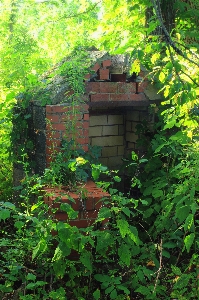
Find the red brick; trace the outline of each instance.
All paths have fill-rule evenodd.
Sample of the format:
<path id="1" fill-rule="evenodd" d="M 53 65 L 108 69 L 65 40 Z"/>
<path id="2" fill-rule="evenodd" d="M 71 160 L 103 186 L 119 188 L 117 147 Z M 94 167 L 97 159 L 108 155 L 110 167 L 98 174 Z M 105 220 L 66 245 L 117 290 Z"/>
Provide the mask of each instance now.
<path id="1" fill-rule="evenodd" d="M 88 122 L 89 118 L 89 114 L 87 113 L 88 114 L 84 114 L 84 120 L 87 120 Z"/>
<path id="2" fill-rule="evenodd" d="M 82 145 L 84 144 L 88 144 L 89 142 L 89 138 L 87 137 L 83 137 L 85 138 L 78 138 L 77 137 L 76 142 Z"/>
<path id="3" fill-rule="evenodd" d="M 109 69 L 100 69 L 99 72 L 100 80 L 109 80 L 110 77 L 108 76 L 110 76 L 109 71 Z"/>
<path id="4" fill-rule="evenodd" d="M 70 110 L 69 106 L 61 105 L 47 105 L 46 108 L 46 112 L 53 113 L 59 113 L 68 112 L 69 108 Z"/>
<path id="5" fill-rule="evenodd" d="M 61 141 L 58 139 L 46 139 L 46 146 L 51 147 L 53 147 L 53 145 L 57 145 L 58 141 Z"/>
<path id="6" fill-rule="evenodd" d="M 135 93 L 136 91 L 136 83 L 127 83 L 122 82 L 118 83 L 118 93 L 125 93 L 123 94 L 130 93 Z"/>
<path id="7" fill-rule="evenodd" d="M 75 220 L 77 221 L 73 220 L 70 220 L 69 223 L 71 226 L 76 226 L 78 228 L 86 228 L 91 225 L 91 221 L 89 220 Z"/>
<path id="8" fill-rule="evenodd" d="M 89 122 L 83 122 L 83 124 L 82 124 L 84 129 L 88 129 L 89 127 Z"/>
<path id="9" fill-rule="evenodd" d="M 94 210 L 86 211 L 84 210 L 81 215 L 81 219 L 85 219 L 88 220 L 93 219 L 95 220 L 98 216 L 98 210 Z"/>
<path id="10" fill-rule="evenodd" d="M 59 139 L 60 137 L 61 136 L 59 131 L 50 131 L 52 130 L 46 132 L 46 138 L 50 140 L 55 139 Z"/>
<path id="11" fill-rule="evenodd" d="M 53 115 L 48 115 L 46 116 L 48 120 L 50 120 L 51 123 L 59 123 L 59 115 L 51 114 Z"/>
<path id="12" fill-rule="evenodd" d="M 110 94 L 110 101 L 128 101 L 128 94 Z"/>
<path id="13" fill-rule="evenodd" d="M 111 82 L 100 82 L 100 93 L 117 93 L 117 83 Z"/>
<path id="14" fill-rule="evenodd" d="M 58 143 L 57 147 L 53 146 L 55 147 L 46 147 L 46 154 L 49 155 L 53 155 L 60 151 L 59 145 L 61 145 L 61 141 L 58 141 Z"/>
<path id="15" fill-rule="evenodd" d="M 86 74 L 85 76 L 84 74 L 84 80 L 89 80 L 91 76 L 90 74 Z"/>
<path id="16" fill-rule="evenodd" d="M 136 101 L 147 101 L 147 99 L 145 95 L 143 94 L 145 93 L 140 93 L 138 94 L 129 94 L 129 100 Z"/>
<path id="17" fill-rule="evenodd" d="M 100 91 L 100 82 L 89 82 L 85 83 L 86 94 L 87 92 L 88 94 L 91 93 L 91 94 L 94 93 L 99 93 Z"/>
<path id="18" fill-rule="evenodd" d="M 49 165 L 54 161 L 54 157 L 51 155 L 46 155 L 46 166 L 47 168 L 51 166 Z"/>
<path id="19" fill-rule="evenodd" d="M 56 130 L 59 131 L 57 130 L 64 131 L 66 130 L 66 125 L 64 123 L 61 123 L 57 124 L 52 124 L 52 129 L 54 130 Z"/>
<path id="20" fill-rule="evenodd" d="M 83 145 L 82 148 L 85 152 L 88 152 L 88 145 Z"/>
<path id="21" fill-rule="evenodd" d="M 149 82 L 148 81 L 144 81 L 140 83 L 139 82 L 138 89 L 139 94 L 140 93 L 144 92 L 147 87 L 149 84 Z"/>
<path id="22" fill-rule="evenodd" d="M 93 204 L 94 204 L 93 198 L 89 197 L 85 199 L 84 202 L 85 207 L 87 211 L 95 209 L 94 208 Z"/>
<path id="23" fill-rule="evenodd" d="M 109 101 L 109 95 L 111 94 L 95 94 L 97 95 L 92 95 L 90 96 L 91 102 Z"/>
<path id="24" fill-rule="evenodd" d="M 93 70 L 96 72 L 100 69 L 100 65 L 97 63 L 90 69 Z"/>
<path id="25" fill-rule="evenodd" d="M 105 68 L 106 67 L 110 67 L 112 63 L 111 60 L 105 60 L 102 62 L 102 66 Z"/>

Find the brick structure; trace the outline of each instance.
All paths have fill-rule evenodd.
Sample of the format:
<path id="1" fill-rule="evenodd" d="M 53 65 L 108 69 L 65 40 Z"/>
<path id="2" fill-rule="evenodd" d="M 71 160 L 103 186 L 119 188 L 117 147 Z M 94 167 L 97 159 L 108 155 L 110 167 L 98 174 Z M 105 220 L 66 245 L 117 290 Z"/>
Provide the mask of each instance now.
<path id="1" fill-rule="evenodd" d="M 121 55 L 111 56 L 105 52 L 94 51 L 93 56 L 93 65 L 91 68 L 91 73 L 85 76 L 85 93 L 81 96 L 85 103 L 78 105 L 74 108 L 67 98 L 73 94 L 67 83 L 67 79 L 62 76 L 57 76 L 47 89 L 48 95 L 51 95 L 51 105 L 42 106 L 39 99 L 34 99 L 31 103 L 32 121 L 31 130 L 34 137 L 35 148 L 34 157 L 35 166 L 33 172 L 42 174 L 45 168 L 50 166 L 54 153 L 60 151 L 61 145 L 63 139 L 74 139 L 87 151 L 89 143 L 92 146 L 96 145 L 102 147 L 101 163 L 113 169 L 118 169 L 121 165 L 123 157 L 133 150 L 137 150 L 136 139 L 137 141 L 136 126 L 143 121 L 151 122 L 149 115 L 148 108 L 150 104 L 161 99 L 154 88 L 147 79 L 145 70 L 142 69 L 138 77 L 129 75 L 130 64 L 127 56 Z M 14 181 L 16 185 L 22 178 L 22 170 L 17 167 L 14 170 Z M 95 188 L 93 207 L 103 194 Z M 58 211 L 55 216 L 61 220 L 67 217 Z M 46 203 L 53 205 L 54 197 L 45 198 Z M 89 220 L 97 213 L 93 210 L 88 212 Z M 81 212 L 77 220 L 85 220 Z M 55 192 L 56 196 L 62 192 L 56 190 Z M 74 194 L 74 199 L 78 201 L 78 196 Z M 67 198 L 62 198 L 62 201 L 68 201 Z M 88 188 L 90 191 L 90 184 Z"/>
<path id="2" fill-rule="evenodd" d="M 71 226 L 75 226 L 79 228 L 85 228 L 92 225 L 95 221 L 99 212 L 100 208 L 104 207 L 104 201 L 110 198 L 108 193 L 104 192 L 101 188 L 97 188 L 95 184 L 91 181 L 88 181 L 84 186 L 80 187 L 79 192 L 77 190 L 76 192 L 68 191 L 64 188 L 60 189 L 56 188 L 45 188 L 45 192 L 44 201 L 49 207 L 49 211 L 52 216 L 56 219 L 60 221 L 67 221 Z M 62 203 L 66 203 L 70 205 L 77 214 L 77 218 L 70 219 L 67 214 L 67 213 L 60 210 L 60 206 Z M 100 225 L 101 229 L 106 224 L 108 220 L 104 219 Z M 52 211 L 53 209 L 58 209 L 54 214 Z M 71 202 L 71 198 L 73 199 Z"/>

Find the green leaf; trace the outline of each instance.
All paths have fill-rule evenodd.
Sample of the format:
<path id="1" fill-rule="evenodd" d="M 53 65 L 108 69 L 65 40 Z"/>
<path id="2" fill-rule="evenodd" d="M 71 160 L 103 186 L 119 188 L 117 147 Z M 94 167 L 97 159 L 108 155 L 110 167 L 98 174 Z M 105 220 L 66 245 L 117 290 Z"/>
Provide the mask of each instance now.
<path id="1" fill-rule="evenodd" d="M 113 179 L 117 182 L 121 182 L 121 178 L 118 176 L 114 176 Z"/>
<path id="2" fill-rule="evenodd" d="M 184 206 L 176 207 L 176 212 L 175 217 L 179 219 L 180 223 L 182 223 L 188 216 L 190 211 L 190 207 L 186 205 Z"/>
<path id="3" fill-rule="evenodd" d="M 193 214 L 189 214 L 186 219 L 185 221 L 184 228 L 185 231 L 190 230 L 192 226 L 194 223 L 194 215 Z"/>
<path id="4" fill-rule="evenodd" d="M 125 286 L 121 285 L 117 285 L 117 289 L 120 290 L 124 291 L 124 293 L 128 295 L 129 293 L 130 295 L 130 292 Z"/>
<path id="5" fill-rule="evenodd" d="M 154 188 L 152 192 L 152 196 L 156 199 L 157 198 L 159 198 L 163 196 L 163 191 L 156 188 Z"/>
<path id="6" fill-rule="evenodd" d="M 32 259 L 33 260 L 42 253 L 45 252 L 46 248 L 47 250 L 47 245 L 46 240 L 42 239 L 41 239 L 37 245 L 37 246 L 33 248 Z"/>
<path id="7" fill-rule="evenodd" d="M 115 285 L 112 285 L 105 290 L 105 294 L 108 294 L 112 292 L 115 287 L 113 286 Z"/>
<path id="8" fill-rule="evenodd" d="M 165 74 L 162 72 L 160 72 L 159 76 L 159 80 L 162 82 L 164 82 L 165 78 Z"/>
<path id="9" fill-rule="evenodd" d="M 129 217 L 130 217 L 131 213 L 130 209 L 127 207 L 122 207 L 122 212 Z"/>
<path id="10" fill-rule="evenodd" d="M 174 274 L 174 275 L 181 276 L 182 272 L 181 272 L 180 268 L 176 267 L 178 266 L 171 265 L 172 271 Z"/>
<path id="11" fill-rule="evenodd" d="M 135 292 L 140 293 L 145 296 L 150 295 L 150 291 L 147 287 L 143 286 L 140 286 L 139 288 L 135 290 Z"/>
<path id="12" fill-rule="evenodd" d="M 36 276 L 34 274 L 30 273 L 28 273 L 26 277 L 26 280 L 30 280 L 35 281 L 36 280 Z"/>
<path id="13" fill-rule="evenodd" d="M 98 218 L 102 220 L 107 219 L 111 217 L 111 213 L 110 209 L 106 207 L 102 207 L 99 212 L 98 214 Z"/>
<path id="14" fill-rule="evenodd" d="M 121 219 L 117 220 L 117 225 L 119 229 L 120 233 L 123 239 L 126 235 L 126 234 L 130 233 L 129 225 L 127 221 L 126 220 L 122 220 Z"/>
<path id="15" fill-rule="evenodd" d="M 99 177 L 101 172 L 100 171 L 99 169 L 93 168 L 92 169 L 92 176 L 94 180 L 98 180 Z"/>
<path id="16" fill-rule="evenodd" d="M 105 232 L 97 237 L 97 240 L 96 251 L 99 251 L 103 249 L 108 249 L 108 248 L 114 241 L 114 240 L 111 234 L 110 233 L 105 231 Z"/>
<path id="17" fill-rule="evenodd" d="M 10 218 L 10 212 L 11 214 L 10 210 L 6 209 L 5 210 L 4 208 L 0 210 L 0 220 L 6 221 L 5 220 L 9 218 Z"/>
<path id="18" fill-rule="evenodd" d="M 14 225 L 17 229 L 21 229 L 25 224 L 24 222 L 20 221 L 16 221 Z"/>
<path id="19" fill-rule="evenodd" d="M 192 234 L 186 236 L 184 240 L 184 243 L 187 250 L 187 252 L 189 252 L 191 247 L 193 244 L 195 238 L 195 234 L 194 233 L 190 233 Z"/>
<path id="20" fill-rule="evenodd" d="M 93 296 L 95 300 L 99 300 L 100 298 L 100 291 L 98 288 L 93 294 Z"/>
<path id="21" fill-rule="evenodd" d="M 53 268 L 56 276 L 60 278 L 63 278 L 64 274 L 65 276 L 66 262 L 62 259 L 58 260 L 57 260 L 53 262 Z"/>
<path id="22" fill-rule="evenodd" d="M 91 257 L 91 253 L 87 251 L 88 252 L 85 252 L 81 253 L 80 260 L 85 267 L 91 272 L 92 272 L 92 264 Z"/>
<path id="23" fill-rule="evenodd" d="M 67 203 L 63 203 L 60 205 L 60 209 L 65 212 L 67 213 L 69 219 L 76 219 L 78 215 L 79 212 L 74 210 L 71 206 L 71 205 Z"/>
<path id="24" fill-rule="evenodd" d="M 118 249 L 118 254 L 121 261 L 123 263 L 127 266 L 131 265 L 130 264 L 131 257 L 131 253 L 129 248 L 126 244 L 122 243 L 120 247 Z"/>
<path id="25" fill-rule="evenodd" d="M 117 291 L 115 288 L 110 294 L 110 298 L 112 299 L 116 299 L 117 297 Z"/>
<path id="26" fill-rule="evenodd" d="M 138 232 L 137 228 L 131 225 L 129 226 L 130 230 L 130 234 L 129 235 L 132 240 L 133 240 L 136 245 L 139 245 L 140 244 L 140 240 L 138 236 Z"/>
<path id="27" fill-rule="evenodd" d="M 111 278 L 107 275 L 99 274 L 95 274 L 94 277 L 97 281 L 102 282 L 111 282 Z"/>

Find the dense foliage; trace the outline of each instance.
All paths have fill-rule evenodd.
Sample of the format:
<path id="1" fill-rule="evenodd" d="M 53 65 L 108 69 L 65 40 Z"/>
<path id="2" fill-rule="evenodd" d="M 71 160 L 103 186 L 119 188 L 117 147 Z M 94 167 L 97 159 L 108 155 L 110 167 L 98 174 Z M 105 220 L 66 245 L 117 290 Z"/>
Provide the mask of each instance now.
<path id="1" fill-rule="evenodd" d="M 198 263 L 199 258 L 198 213 L 199 180 L 198 123 L 199 68 L 198 61 L 198 15 L 199 1 L 167 0 L 104 1 L 30 0 L 2 0 L 0 6 L 1 39 L 0 44 L 0 183 L 0 224 L 1 238 L 0 298 L 5 299 L 135 299 L 198 299 L 199 293 L 198 278 L 199 274 Z M 25 166 L 25 178 L 15 192 L 17 200 L 12 198 L 12 151 L 8 152 L 10 148 L 10 133 L 12 129 L 12 109 L 16 101 L 15 96 L 33 89 L 38 85 L 41 74 L 74 50 L 79 51 L 91 47 L 104 49 L 114 54 L 127 52 L 148 70 L 148 77 L 159 89 L 165 100 L 157 107 L 151 107 L 156 111 L 157 121 L 154 125 L 152 137 L 146 136 L 147 124 L 137 129 L 142 137 L 139 141 L 140 147 L 147 144 L 148 150 L 144 157 L 139 157 L 134 152 L 126 163 L 132 189 L 138 188 L 139 192 L 137 197 L 122 193 L 115 188 L 115 183 L 120 181 L 119 176 L 103 167 L 92 165 L 93 177 L 97 180 L 100 172 L 105 172 L 111 179 L 102 185 L 107 188 L 111 196 L 110 206 L 101 208 L 95 225 L 82 230 L 68 224 L 54 221 L 43 203 L 42 186 L 44 178 L 36 175 L 30 176 Z M 67 213 L 70 220 L 77 216 L 70 205 L 64 205 L 60 208 Z M 100 230 L 97 224 L 108 219 L 106 230 Z M 75 160 L 72 171 L 75 172 L 77 165 Z M 75 83 L 82 81 L 78 74 Z M 27 105 L 21 98 L 22 107 Z M 91 163 L 87 157 L 86 163 Z"/>

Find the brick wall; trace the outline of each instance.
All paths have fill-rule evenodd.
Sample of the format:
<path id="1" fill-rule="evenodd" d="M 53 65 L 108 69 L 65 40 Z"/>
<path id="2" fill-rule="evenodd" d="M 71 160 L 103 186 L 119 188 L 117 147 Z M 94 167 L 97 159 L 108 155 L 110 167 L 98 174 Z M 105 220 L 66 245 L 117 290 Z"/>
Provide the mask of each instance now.
<path id="1" fill-rule="evenodd" d="M 46 118 L 47 122 L 46 127 L 46 162 L 47 168 L 52 160 L 53 156 L 56 152 L 60 150 L 61 145 L 61 141 L 64 139 L 73 138 L 78 143 L 82 145 L 85 151 L 89 150 L 88 149 L 89 137 L 89 116 L 88 105 L 84 104 L 80 106 L 75 106 L 75 115 L 71 110 L 71 106 L 65 104 L 60 105 L 46 105 Z"/>

